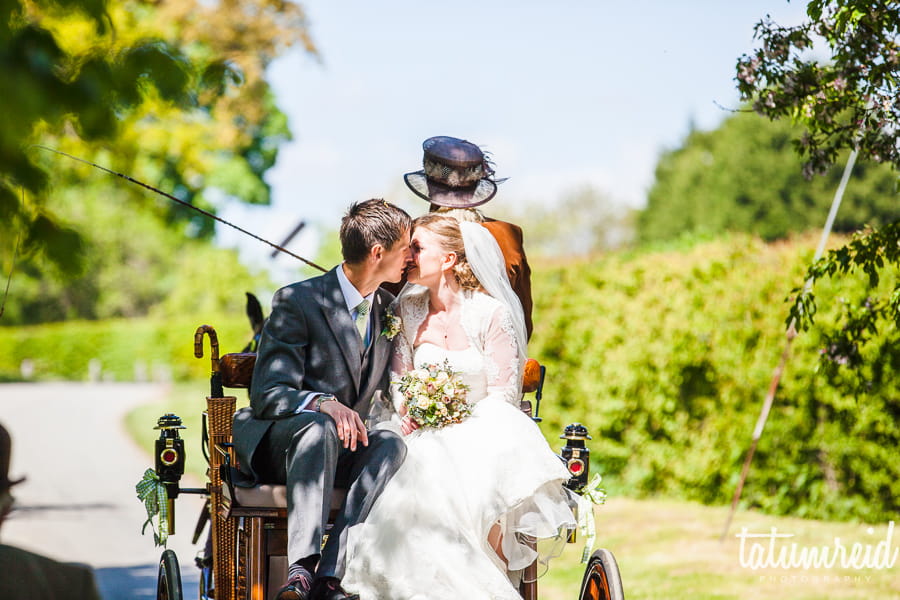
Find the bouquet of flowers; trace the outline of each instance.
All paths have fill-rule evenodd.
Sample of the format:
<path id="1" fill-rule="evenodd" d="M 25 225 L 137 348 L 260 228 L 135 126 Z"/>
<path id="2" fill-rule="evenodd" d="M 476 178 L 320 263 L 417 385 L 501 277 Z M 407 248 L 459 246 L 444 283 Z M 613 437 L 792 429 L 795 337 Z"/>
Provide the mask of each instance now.
<path id="1" fill-rule="evenodd" d="M 434 428 L 441 428 L 451 424 L 458 423 L 471 414 L 471 408 L 466 399 L 469 386 L 463 383 L 459 374 L 450 369 L 449 361 L 445 360 L 442 364 L 428 364 L 408 372 L 397 382 L 398 388 L 404 397 L 408 416 L 421 427 Z"/>

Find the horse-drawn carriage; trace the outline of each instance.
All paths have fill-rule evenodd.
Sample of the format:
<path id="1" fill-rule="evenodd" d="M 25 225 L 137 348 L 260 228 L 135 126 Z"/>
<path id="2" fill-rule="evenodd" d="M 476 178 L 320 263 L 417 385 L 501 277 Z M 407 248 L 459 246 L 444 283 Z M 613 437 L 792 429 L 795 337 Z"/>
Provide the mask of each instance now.
<path id="1" fill-rule="evenodd" d="M 165 490 L 168 534 L 174 533 L 174 501 L 181 492 L 207 495 L 208 500 L 194 531 L 193 543 L 198 544 L 208 522 L 209 528 L 205 547 L 195 560 L 201 570 L 199 600 L 271 600 L 287 577 L 287 507 L 285 486 L 264 484 L 249 489 L 233 485 L 231 475 L 235 460 L 232 444 L 232 418 L 238 398 L 225 395 L 225 388 L 248 388 L 255 358 L 253 353 L 233 353 L 220 357 L 215 329 L 206 325 L 197 329 L 194 339 L 194 354 L 202 359 L 204 335 L 210 338 L 212 368 L 211 389 L 203 416 L 203 453 L 209 464 L 206 488 L 188 489 L 179 487 L 185 460 L 184 443 L 180 436 L 181 420 L 173 414 L 162 415 L 155 428 L 161 431 L 155 447 L 155 472 Z M 604 548 L 595 551 L 588 562 L 579 593 L 580 600 L 617 600 L 624 597 L 618 568 L 612 553 Z M 590 438 L 581 424 L 567 426 L 562 437 L 567 441 L 560 454 L 572 477 L 565 485 L 576 492 L 582 490 L 589 480 L 589 452 L 584 443 Z M 172 550 L 164 550 L 159 564 L 157 600 L 182 600 L 183 594 L 178 557 Z M 526 366 L 522 392 L 534 395 L 534 416 L 537 421 L 545 370 L 530 358 Z M 520 591 L 525 600 L 537 599 L 537 563 L 525 571 Z M 332 513 L 340 506 L 344 492 L 336 490 L 332 502 Z M 522 409 L 532 416 L 532 401 L 523 400 Z M 569 535 L 569 542 L 575 542 L 575 531 Z"/>

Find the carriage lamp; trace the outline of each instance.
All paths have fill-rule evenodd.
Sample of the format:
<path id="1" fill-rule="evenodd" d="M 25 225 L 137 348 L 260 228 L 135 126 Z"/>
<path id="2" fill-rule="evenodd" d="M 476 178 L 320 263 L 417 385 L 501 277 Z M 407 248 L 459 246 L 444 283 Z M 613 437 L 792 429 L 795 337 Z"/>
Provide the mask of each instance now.
<path id="1" fill-rule="evenodd" d="M 559 439 L 566 439 L 566 444 L 560 451 L 560 456 L 565 464 L 570 476 L 569 480 L 564 483 L 565 487 L 577 493 L 581 492 L 587 484 L 589 472 L 589 450 L 585 445 L 586 440 L 592 439 L 586 427 L 579 423 L 574 423 L 567 426 Z M 567 532 L 567 543 L 573 543 L 577 542 L 577 529 L 571 527 Z"/>
<path id="2" fill-rule="evenodd" d="M 586 427 L 578 422 L 566 426 L 563 435 L 559 437 L 566 440 L 566 445 L 560 450 L 560 454 L 570 474 L 570 478 L 564 485 L 575 492 L 579 492 L 587 485 L 590 466 L 589 458 L 590 452 L 584 441 L 592 439 Z"/>
<path id="3" fill-rule="evenodd" d="M 178 496 L 180 479 L 184 473 L 185 463 L 184 440 L 180 438 L 178 430 L 185 429 L 180 418 L 174 414 L 168 413 L 159 418 L 157 425 L 154 429 L 160 431 L 159 437 L 155 442 L 155 470 L 160 480 L 165 486 L 168 500 L 169 528 L 168 534 L 174 534 L 174 499 Z"/>

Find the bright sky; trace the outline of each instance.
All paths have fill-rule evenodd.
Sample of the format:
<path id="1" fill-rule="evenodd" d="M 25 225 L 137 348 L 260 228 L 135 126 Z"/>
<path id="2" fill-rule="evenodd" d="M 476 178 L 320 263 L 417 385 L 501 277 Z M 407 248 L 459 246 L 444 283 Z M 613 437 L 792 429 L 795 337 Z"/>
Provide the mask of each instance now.
<path id="1" fill-rule="evenodd" d="M 717 105 L 736 107 L 735 59 L 753 48 L 753 26 L 768 13 L 780 24 L 796 24 L 804 17 L 805 3 L 780 0 L 638 0 L 478 1 L 430 2 L 411 0 L 303 0 L 322 63 L 296 50 L 272 64 L 269 78 L 296 139 L 280 149 L 279 162 L 267 178 L 273 188 L 272 208 L 228 207 L 222 215 L 277 244 L 300 219 L 336 230 L 342 213 L 351 202 L 379 196 L 397 203 L 416 216 L 428 207 L 405 189 L 401 174 L 421 168 L 421 141 L 436 134 L 465 138 L 492 152 L 499 177 L 510 177 L 484 211 L 500 203 L 551 202 L 588 183 L 616 202 L 642 207 L 660 151 L 680 145 L 692 122 L 701 129 L 713 128 L 728 114 Z M 220 228 L 222 244 L 240 244 L 246 258 L 273 269 L 280 284 L 290 282 L 296 261 L 285 255 L 271 262 L 266 246 Z M 288 248 L 313 259 L 317 237 L 310 226 Z"/>

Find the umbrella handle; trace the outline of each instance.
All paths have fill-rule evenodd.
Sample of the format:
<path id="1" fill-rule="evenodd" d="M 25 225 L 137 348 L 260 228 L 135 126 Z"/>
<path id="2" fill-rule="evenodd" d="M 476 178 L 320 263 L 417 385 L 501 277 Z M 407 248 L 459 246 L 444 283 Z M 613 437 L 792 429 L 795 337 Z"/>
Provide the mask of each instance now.
<path id="1" fill-rule="evenodd" d="M 203 358 L 203 340 L 204 334 L 208 334 L 210 340 L 211 352 L 211 359 L 212 373 L 217 373 L 219 370 L 219 351 L 217 335 L 213 326 L 203 324 L 197 329 L 194 335 L 194 356 L 198 358 Z"/>

